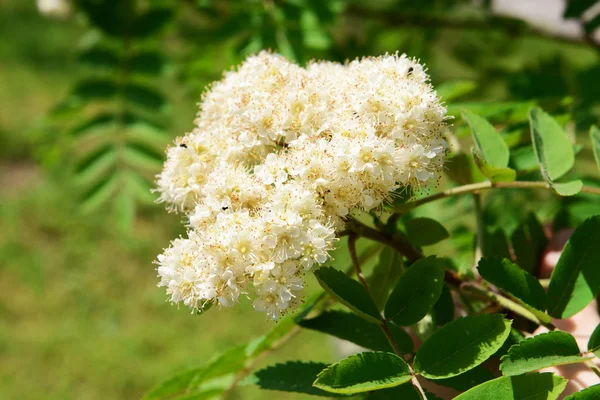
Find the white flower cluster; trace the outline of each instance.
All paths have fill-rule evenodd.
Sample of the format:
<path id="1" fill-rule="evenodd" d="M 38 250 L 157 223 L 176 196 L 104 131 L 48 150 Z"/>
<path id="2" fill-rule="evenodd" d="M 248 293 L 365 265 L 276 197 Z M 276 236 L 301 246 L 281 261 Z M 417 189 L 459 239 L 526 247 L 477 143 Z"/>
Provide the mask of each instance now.
<path id="1" fill-rule="evenodd" d="M 446 145 L 442 137 L 446 110 L 430 84 L 421 64 L 405 56 L 390 55 L 353 61 L 345 65 L 327 62 L 314 62 L 302 68 L 275 54 L 263 52 L 248 58 L 237 70 L 229 72 L 205 94 L 194 129 L 168 150 L 165 166 L 157 181 L 160 198 L 172 210 L 188 214 L 191 229 L 187 239 L 178 239 L 158 258 L 160 282 L 175 303 L 181 302 L 195 310 L 214 303 L 228 307 L 253 288 L 255 308 L 275 319 L 298 303 L 303 287 L 303 272 L 326 262 L 336 239 L 336 231 L 341 229 L 354 210 L 368 211 L 378 207 L 395 191 L 436 180 L 442 167 Z"/>
<path id="2" fill-rule="evenodd" d="M 47 16 L 52 17 L 64 17 L 68 15 L 71 10 L 71 6 L 69 0 L 37 0 L 37 6 L 40 13 Z"/>

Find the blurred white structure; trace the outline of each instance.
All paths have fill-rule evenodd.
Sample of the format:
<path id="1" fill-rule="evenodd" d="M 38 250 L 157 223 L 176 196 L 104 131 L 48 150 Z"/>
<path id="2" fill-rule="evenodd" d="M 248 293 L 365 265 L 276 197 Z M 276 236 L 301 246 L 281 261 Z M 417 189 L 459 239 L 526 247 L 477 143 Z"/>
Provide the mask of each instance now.
<path id="1" fill-rule="evenodd" d="M 70 13 L 70 5 L 68 0 L 37 0 L 37 6 L 40 13 L 47 16 L 60 17 L 64 17 Z"/>
<path id="2" fill-rule="evenodd" d="M 524 20 L 533 26 L 543 31 L 558 36 L 569 38 L 583 38 L 583 29 L 580 22 L 574 19 L 566 20 L 563 19 L 563 13 L 566 7 L 566 0 L 493 0 L 492 7 L 494 13 L 500 15 L 508 16 Z M 600 3 L 599 2 L 584 14 L 584 18 L 588 18 L 599 12 Z M 600 41 L 600 30 L 595 33 L 594 38 Z"/>

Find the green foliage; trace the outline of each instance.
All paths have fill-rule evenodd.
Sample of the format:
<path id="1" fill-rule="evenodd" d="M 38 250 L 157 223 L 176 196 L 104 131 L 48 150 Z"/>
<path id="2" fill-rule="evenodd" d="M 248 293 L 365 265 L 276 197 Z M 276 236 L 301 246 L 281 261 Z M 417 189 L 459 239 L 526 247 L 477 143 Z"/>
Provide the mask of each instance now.
<path id="1" fill-rule="evenodd" d="M 414 218 L 406 221 L 404 225 L 408 239 L 414 244 L 418 246 L 426 246 L 435 244 L 449 237 L 449 233 L 443 225 L 434 219 L 421 217 L 422 218 Z"/>
<path id="2" fill-rule="evenodd" d="M 367 280 L 373 294 L 374 300 L 379 310 L 382 310 L 388 298 L 390 291 L 395 285 L 400 277 L 404 268 L 402 257 L 398 252 L 387 246 L 382 249 L 379 255 L 379 259 L 372 273 Z"/>
<path id="3" fill-rule="evenodd" d="M 380 323 L 380 314 L 373 300 L 363 286 L 356 281 L 348 277 L 342 272 L 331 267 L 321 267 L 314 273 L 320 284 L 325 290 L 329 294 L 338 301 L 369 322 L 376 323 Z"/>
<path id="4" fill-rule="evenodd" d="M 396 324 L 405 326 L 414 324 L 422 319 L 429 312 L 440 296 L 442 291 L 444 279 L 444 260 L 436 257 L 429 257 L 418 261 L 409 268 L 404 275 L 401 276 L 395 288 L 391 294 L 385 306 L 385 315 L 386 319 L 394 321 Z"/>
<path id="5" fill-rule="evenodd" d="M 530 120 L 532 141 L 539 164 L 542 175 L 554 190 L 558 194 L 562 196 L 572 196 L 576 194 L 580 191 L 582 185 L 582 181 L 575 181 L 564 183 L 556 183 L 555 181 L 563 176 L 572 169 L 575 161 L 573 147 L 561 126 L 549 115 L 538 108 L 532 108 L 530 111 Z"/>
<path id="6" fill-rule="evenodd" d="M 475 387 L 456 397 L 455 400 L 510 400 L 533 399 L 555 400 L 564 390 L 568 382 L 568 380 L 550 373 L 537 373 L 533 374 L 501 377 L 484 383 Z"/>
<path id="7" fill-rule="evenodd" d="M 484 258 L 479 261 L 477 269 L 483 278 L 517 299 L 525 305 L 530 306 L 543 312 L 546 308 L 546 295 L 544 290 L 538 280 L 528 273 L 514 264 L 510 260 L 497 258 L 489 259 Z"/>
<path id="8" fill-rule="evenodd" d="M 463 111 L 462 115 L 464 120 L 469 124 L 474 139 L 475 147 L 473 150 L 473 157 L 476 164 L 482 173 L 493 182 L 514 181 L 516 177 L 516 172 L 508 167 L 509 159 L 509 149 L 505 142 L 492 125 L 485 119 L 475 114 L 468 111 Z"/>
<path id="9" fill-rule="evenodd" d="M 596 163 L 599 169 L 600 167 L 600 130 L 597 126 L 593 125 L 590 129 L 590 140 L 591 138 L 593 152 Z"/>
<path id="10" fill-rule="evenodd" d="M 588 353 L 589 352 L 593 352 L 596 357 L 600 357 L 599 355 L 600 353 L 600 324 L 598 324 L 590 336 L 587 346 Z"/>
<path id="11" fill-rule="evenodd" d="M 313 385 L 330 393 L 352 394 L 388 388 L 400 385 L 408 381 L 412 378 L 408 364 L 401 358 L 391 353 L 383 352 L 364 352 L 347 358 L 324 369 L 318 376 Z"/>
<path id="12" fill-rule="evenodd" d="M 597 267 L 600 262 L 600 253 L 597 246 L 600 240 L 600 215 L 588 219 L 581 224 L 575 231 L 565 246 L 551 277 L 548 289 L 548 308 L 549 314 L 556 318 L 567 318 L 582 310 L 585 306 L 591 302 L 600 290 L 600 272 Z"/>
<path id="13" fill-rule="evenodd" d="M 502 357 L 501 362 L 500 369 L 504 375 L 509 376 L 517 375 L 538 370 L 552 366 L 582 362 L 586 361 L 587 359 L 581 356 L 575 339 L 568 333 L 559 331 L 547 332 L 549 333 L 540 334 L 525 340 L 511 347 L 508 353 Z"/>
<path id="14" fill-rule="evenodd" d="M 65 128 L 69 133 L 72 152 L 76 161 L 72 164 L 74 189 L 80 194 L 82 209 L 85 213 L 97 212 L 110 202 L 119 226 L 125 231 L 129 230 L 134 220 L 138 203 L 148 203 L 148 195 L 140 195 L 140 187 L 151 188 L 149 182 L 159 170 L 163 161 L 163 148 L 170 138 L 158 123 L 163 121 L 169 102 L 157 87 L 158 79 L 165 70 L 166 56 L 154 42 L 173 18 L 173 9 L 160 6 L 142 7 L 143 0 L 130 0 L 119 2 L 104 0 L 80 0 L 74 3 L 85 16 L 91 29 L 100 30 L 93 40 L 86 40 L 77 56 L 77 61 L 87 69 L 85 76 L 74 84 L 70 94 L 64 103 L 78 109 L 78 114 Z M 131 180 L 137 182 L 132 188 L 129 184 Z M 154 80 L 143 80 L 150 76 Z"/>
<path id="15" fill-rule="evenodd" d="M 565 397 L 565 400 L 592 400 L 596 399 L 600 397 L 600 385 L 594 385 L 572 395 Z"/>
<path id="16" fill-rule="evenodd" d="M 327 311 L 316 317 L 300 321 L 299 325 L 305 328 L 318 331 L 356 344 L 362 347 L 378 351 L 393 351 L 393 349 L 378 325 L 368 322 L 354 314 L 342 311 Z M 390 323 L 390 330 L 396 342 L 403 353 L 413 353 L 413 343 L 411 338 L 403 329 Z"/>
<path id="17" fill-rule="evenodd" d="M 515 257 L 518 265 L 526 271 L 532 274 L 536 273 L 538 268 L 540 257 L 547 243 L 547 239 L 542 225 L 539 221 L 534 213 L 529 213 L 511 234 L 511 242 Z"/>
<path id="18" fill-rule="evenodd" d="M 459 375 L 479 365 L 496 352 L 506 340 L 510 332 L 511 322 L 496 314 L 484 314 L 475 316 L 462 317 L 447 324 L 435 332 L 422 346 L 416 353 L 414 364 L 415 371 L 430 379 L 443 379 Z"/>
<path id="19" fill-rule="evenodd" d="M 335 397 L 341 396 L 339 394 L 326 391 L 312 385 L 320 371 L 321 372 L 328 366 L 322 363 L 293 361 L 282 364 L 277 364 L 258 371 L 249 381 L 256 384 L 263 389 L 301 393 L 318 396 Z"/>

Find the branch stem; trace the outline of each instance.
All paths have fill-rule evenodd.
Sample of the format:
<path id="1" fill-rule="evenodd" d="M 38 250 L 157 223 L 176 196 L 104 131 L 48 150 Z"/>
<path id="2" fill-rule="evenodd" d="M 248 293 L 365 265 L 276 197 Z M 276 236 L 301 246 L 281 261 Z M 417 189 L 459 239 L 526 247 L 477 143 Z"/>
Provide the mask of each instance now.
<path id="1" fill-rule="evenodd" d="M 494 182 L 486 181 L 460 186 L 442 191 L 402 205 L 396 209 L 396 212 L 405 212 L 425 204 L 444 198 L 472 193 L 476 193 L 485 190 L 506 188 L 523 189 L 551 189 L 548 183 L 541 181 L 525 181 L 503 182 Z M 600 195 L 600 188 L 598 188 L 587 186 L 583 186 L 580 192 L 592 194 Z"/>
<path id="2" fill-rule="evenodd" d="M 365 278 L 361 268 L 356 249 L 356 241 L 358 237 L 356 233 L 351 233 L 348 240 L 348 246 L 352 262 L 357 276 L 361 284 L 366 290 L 374 303 L 375 301 L 373 294 Z M 381 317 L 380 328 L 396 354 L 404 360 L 404 356 L 393 336 L 389 328 L 387 320 L 382 315 Z M 421 400 L 427 400 L 426 394 L 418 381 L 415 373 L 411 366 L 407 363 L 410 372 L 412 376 L 412 383 L 416 388 Z"/>

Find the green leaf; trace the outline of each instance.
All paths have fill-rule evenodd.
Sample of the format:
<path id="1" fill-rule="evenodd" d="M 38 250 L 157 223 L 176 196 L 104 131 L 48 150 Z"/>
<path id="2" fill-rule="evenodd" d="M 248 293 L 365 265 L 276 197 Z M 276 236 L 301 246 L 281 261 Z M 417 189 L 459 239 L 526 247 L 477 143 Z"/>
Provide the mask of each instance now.
<path id="1" fill-rule="evenodd" d="M 600 384 L 592 386 L 566 397 L 564 400 L 596 400 L 600 398 Z"/>
<path id="2" fill-rule="evenodd" d="M 436 323 L 441 326 L 446 324 L 454 319 L 455 307 L 453 299 L 449 289 L 446 285 L 444 285 L 440 296 L 433 308 Z"/>
<path id="3" fill-rule="evenodd" d="M 543 174 L 546 174 L 548 178 L 552 182 L 560 178 L 568 172 L 574 166 L 574 154 L 573 147 L 562 127 L 548 114 L 538 108 L 532 108 L 529 115 L 531 130 L 532 141 L 537 158 Z"/>
<path id="4" fill-rule="evenodd" d="M 302 393 L 315 396 L 336 397 L 341 397 L 312 386 L 318 374 L 326 368 L 328 364 L 313 362 L 290 361 L 283 364 L 277 364 L 258 371 L 249 381 L 257 385 L 262 389 Z"/>
<path id="5" fill-rule="evenodd" d="M 486 280 L 517 299 L 524 304 L 541 311 L 546 310 L 546 295 L 543 288 L 537 279 L 507 259 L 491 258 L 482 258 L 479 262 L 477 269 L 482 277 Z"/>
<path id="6" fill-rule="evenodd" d="M 388 400 L 392 399 L 407 400 L 422 400 L 417 390 L 411 382 L 407 382 L 403 384 L 392 388 L 391 388 L 374 391 L 367 394 L 366 399 L 369 400 Z M 434 400 L 434 398 L 427 393 L 427 400 Z"/>
<path id="7" fill-rule="evenodd" d="M 567 6 L 563 14 L 564 19 L 575 18 L 579 18 L 584 12 L 595 4 L 596 4 L 597 0 L 572 0 L 567 2 Z"/>
<path id="8" fill-rule="evenodd" d="M 449 237 L 448 231 L 437 221 L 430 218 L 421 217 L 408 220 L 405 224 L 405 228 L 409 241 L 414 244 L 420 246 L 432 245 L 441 241 Z"/>
<path id="9" fill-rule="evenodd" d="M 475 164 L 473 159 L 464 153 L 460 153 L 453 156 L 447 160 L 447 166 L 446 173 L 450 179 L 460 185 L 463 185 L 484 180 L 484 177 Z"/>
<path id="10" fill-rule="evenodd" d="M 485 119 L 473 113 L 464 110 L 462 113 L 463 118 L 469 125 L 471 129 L 478 154 L 482 160 L 492 168 L 501 169 L 505 169 L 508 165 L 510 155 L 508 147 L 502 138 L 492 125 Z"/>
<path id="11" fill-rule="evenodd" d="M 482 174 L 486 177 L 493 182 L 513 182 L 516 178 L 516 171 L 510 168 L 496 168 L 491 166 L 484 160 L 479 156 L 475 149 L 472 149 L 472 154 L 475 164 Z"/>
<path id="12" fill-rule="evenodd" d="M 583 187 L 583 183 L 579 180 L 562 183 L 557 183 L 550 180 L 547 171 L 544 169 L 542 169 L 542 175 L 546 181 L 550 184 L 551 189 L 557 194 L 561 196 L 573 196 L 579 193 Z"/>
<path id="13" fill-rule="evenodd" d="M 509 376 L 517 375 L 538 370 L 552 366 L 582 362 L 588 359 L 582 357 L 575 339 L 568 333 L 560 331 L 552 331 L 529 338 L 511 347 L 508 353 L 501 358 L 501 362 L 500 369 L 504 375 Z"/>
<path id="14" fill-rule="evenodd" d="M 365 348 L 378 351 L 393 351 L 387 339 L 378 325 L 368 322 L 352 313 L 337 310 L 335 311 L 326 311 L 314 318 L 300 321 L 299 325 L 305 328 L 328 334 L 353 343 Z M 402 353 L 413 353 L 413 343 L 411 338 L 403 329 L 392 324 L 389 324 L 389 328 Z"/>
<path id="15" fill-rule="evenodd" d="M 440 296 L 442 291 L 444 280 L 444 259 L 433 257 L 427 257 L 416 262 L 402 275 L 390 296 L 385 306 L 385 315 L 387 320 L 393 320 L 396 324 L 405 326 L 414 324 L 420 320 L 429 312 Z"/>
<path id="16" fill-rule="evenodd" d="M 476 81 L 464 80 L 456 80 L 444 82 L 436 86 L 436 91 L 443 101 L 448 102 L 463 96 L 470 93 L 476 89 L 477 85 Z"/>
<path id="17" fill-rule="evenodd" d="M 591 335 L 588 342 L 587 347 L 588 352 L 592 352 L 594 353 L 596 357 L 600 358 L 600 324 L 598 324 Z"/>
<path id="18" fill-rule="evenodd" d="M 454 398 L 454 400 L 555 400 L 564 390 L 568 382 L 567 379 L 548 373 L 536 373 L 524 375 L 500 377 L 477 386 Z"/>
<path id="19" fill-rule="evenodd" d="M 131 71 L 138 74 L 149 75 L 158 75 L 162 74 L 165 68 L 166 63 L 165 58 L 161 53 L 154 51 L 146 51 L 135 54 L 130 60 L 129 63 L 129 67 Z"/>
<path id="20" fill-rule="evenodd" d="M 84 174 L 89 168 L 93 168 L 95 164 L 102 161 L 104 159 L 109 158 L 114 159 L 116 151 L 112 144 L 106 144 L 86 154 L 82 157 L 78 159 L 75 163 L 74 169 L 76 174 Z"/>
<path id="21" fill-rule="evenodd" d="M 597 126 L 593 125 L 592 125 L 590 129 L 590 138 L 592 143 L 592 147 L 594 156 L 597 165 L 600 169 L 600 130 Z"/>
<path id="22" fill-rule="evenodd" d="M 145 38 L 156 34 L 166 26 L 173 16 L 173 11 L 168 8 L 161 8 L 157 7 L 149 10 L 137 17 L 133 25 L 133 33 L 136 37 Z"/>
<path id="23" fill-rule="evenodd" d="M 128 142 L 125 148 L 124 157 L 127 162 L 136 165 L 146 168 L 156 169 L 162 166 L 164 158 L 163 153 L 143 143 L 135 142 L 137 143 Z"/>
<path id="24" fill-rule="evenodd" d="M 94 154 L 94 159 L 83 168 L 77 171 L 74 176 L 74 183 L 79 186 L 89 186 L 108 174 L 111 174 L 117 165 L 117 152 L 113 147 L 109 151 L 98 154 Z"/>
<path id="25" fill-rule="evenodd" d="M 458 391 L 465 391 L 475 386 L 491 380 L 495 377 L 488 369 L 481 365 L 480 365 L 460 375 L 450 378 L 434 380 L 435 384 L 452 388 Z"/>
<path id="26" fill-rule="evenodd" d="M 122 36 L 125 32 L 130 23 L 130 16 L 134 13 L 132 1 L 108 1 L 86 0 L 77 0 L 77 8 L 84 12 L 90 21 L 103 31 L 109 35 L 116 36 Z"/>
<path id="27" fill-rule="evenodd" d="M 511 321 L 504 319 L 502 315 L 494 314 L 480 314 L 482 315 L 469 316 L 457 319 L 440 328 L 428 339 L 416 353 L 414 364 L 414 370 L 427 378 L 434 379 L 448 378 L 459 375 L 475 367 L 483 362 L 496 352 L 500 348 L 510 333 Z"/>
<path id="28" fill-rule="evenodd" d="M 409 365 L 401 358 L 394 354 L 386 352 L 363 352 L 349 357 L 324 369 L 317 377 L 313 385 L 328 392 L 346 394 L 352 394 L 388 388 L 400 385 L 412 379 Z"/>
<path id="29" fill-rule="evenodd" d="M 379 255 L 379 259 L 367 281 L 372 292 L 374 299 L 379 310 L 382 310 L 387 300 L 392 287 L 394 287 L 402 273 L 404 267 L 402 257 L 401 255 L 390 247 L 386 246 L 382 250 Z"/>
<path id="30" fill-rule="evenodd" d="M 518 265 L 526 271 L 535 275 L 539 266 L 541 256 L 547 244 L 547 239 L 542 225 L 534 213 L 529 213 L 527 217 L 520 224 L 511 235 L 511 241 Z"/>
<path id="31" fill-rule="evenodd" d="M 98 130 L 106 129 L 111 127 L 115 128 L 115 123 L 119 117 L 117 115 L 111 112 L 107 112 L 99 114 L 94 117 L 79 124 L 69 131 L 69 135 L 74 137 L 78 137 L 82 135 L 90 132 L 94 132 Z"/>
<path id="32" fill-rule="evenodd" d="M 491 257 L 498 256 L 502 258 L 510 258 L 511 254 L 507 238 L 505 232 L 501 228 L 491 229 L 487 228 L 484 232 L 483 248 L 482 251 L 484 257 Z"/>
<path id="33" fill-rule="evenodd" d="M 120 190 L 114 201 L 114 210 L 115 220 L 119 228 L 125 232 L 129 232 L 130 231 L 134 221 L 135 220 L 136 210 L 135 198 L 130 194 L 129 188 L 125 188 Z"/>
<path id="34" fill-rule="evenodd" d="M 71 94 L 72 97 L 78 101 L 83 102 L 102 100 L 110 99 L 117 94 L 117 86 L 112 80 L 99 78 L 97 79 L 91 79 L 85 80 L 76 85 Z"/>
<path id="35" fill-rule="evenodd" d="M 342 272 L 331 267 L 322 267 L 314 272 L 321 286 L 333 297 L 338 301 L 360 316 L 371 322 L 379 324 L 381 321 L 381 316 L 375 304 L 370 296 L 363 286 L 358 282 L 348 277 Z"/>
<path id="36" fill-rule="evenodd" d="M 125 97 L 131 102 L 151 112 L 161 112 L 167 107 L 167 101 L 165 97 L 157 91 L 150 87 L 135 83 L 128 83 L 125 88 Z"/>
<path id="37" fill-rule="evenodd" d="M 156 200 L 157 196 L 151 193 L 153 188 L 151 184 L 143 177 L 134 171 L 127 171 L 126 176 L 126 184 L 129 189 L 138 201 L 148 205 L 153 204 Z"/>
<path id="38" fill-rule="evenodd" d="M 119 186 L 120 182 L 120 178 L 119 174 L 114 174 L 115 173 L 106 177 L 101 180 L 91 188 L 87 192 L 83 194 L 82 199 L 81 208 L 84 213 L 89 213 L 94 211 L 111 198 Z"/>
<path id="39" fill-rule="evenodd" d="M 552 273 L 547 294 L 549 314 L 556 318 L 568 318 L 580 311 L 591 302 L 600 290 L 600 250 L 597 245 L 600 241 L 600 215 L 585 220 L 575 231 L 565 246 L 558 262 Z"/>
<path id="40" fill-rule="evenodd" d="M 104 47 L 95 47 L 82 51 L 77 57 L 77 61 L 86 66 L 96 69 L 102 69 L 112 71 L 118 70 L 119 64 L 119 59 L 118 54 L 113 51 L 112 49 Z"/>
<path id="41" fill-rule="evenodd" d="M 196 375 L 203 372 L 205 368 L 195 368 L 171 377 L 147 392 L 143 398 L 145 400 L 155 400 L 168 398 L 172 395 L 185 391 L 190 383 Z"/>

